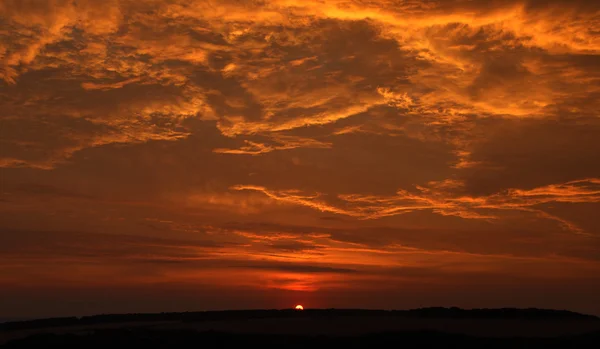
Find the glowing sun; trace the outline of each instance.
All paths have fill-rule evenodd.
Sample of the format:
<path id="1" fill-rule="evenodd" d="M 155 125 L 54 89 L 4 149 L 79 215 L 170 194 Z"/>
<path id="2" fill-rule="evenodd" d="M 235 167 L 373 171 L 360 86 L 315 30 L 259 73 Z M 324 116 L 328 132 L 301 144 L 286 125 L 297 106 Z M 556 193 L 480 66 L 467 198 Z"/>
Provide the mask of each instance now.
<path id="1" fill-rule="evenodd" d="M 304 310 L 304 307 L 301 305 L 296 305 L 295 308 L 297 310 Z"/>

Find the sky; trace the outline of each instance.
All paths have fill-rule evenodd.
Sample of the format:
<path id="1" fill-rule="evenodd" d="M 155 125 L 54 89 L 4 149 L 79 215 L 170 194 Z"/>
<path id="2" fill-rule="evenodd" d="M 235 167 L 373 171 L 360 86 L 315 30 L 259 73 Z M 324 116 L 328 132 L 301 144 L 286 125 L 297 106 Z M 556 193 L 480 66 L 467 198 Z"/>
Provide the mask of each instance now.
<path id="1" fill-rule="evenodd" d="M 600 314 L 600 2 L 589 0 L 297 0 L 1 0 L 0 5 L 0 317 L 35 317 L 109 313 L 294 307 L 400 309 L 430 306 L 555 308 Z"/>

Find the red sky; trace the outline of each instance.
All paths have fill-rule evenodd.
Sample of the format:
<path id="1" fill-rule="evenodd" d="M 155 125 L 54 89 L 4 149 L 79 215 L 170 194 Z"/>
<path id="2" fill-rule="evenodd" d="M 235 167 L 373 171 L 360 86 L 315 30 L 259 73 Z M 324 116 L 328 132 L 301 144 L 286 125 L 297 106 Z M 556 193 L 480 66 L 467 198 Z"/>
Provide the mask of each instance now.
<path id="1" fill-rule="evenodd" d="M 600 49 L 600 1 L 304 0 L 184 0 L 3 0 L 0 4 L 0 316 L 48 316 L 122 312 L 291 307 L 300 303 L 308 307 L 409 308 L 429 306 L 558 308 L 600 314 Z"/>

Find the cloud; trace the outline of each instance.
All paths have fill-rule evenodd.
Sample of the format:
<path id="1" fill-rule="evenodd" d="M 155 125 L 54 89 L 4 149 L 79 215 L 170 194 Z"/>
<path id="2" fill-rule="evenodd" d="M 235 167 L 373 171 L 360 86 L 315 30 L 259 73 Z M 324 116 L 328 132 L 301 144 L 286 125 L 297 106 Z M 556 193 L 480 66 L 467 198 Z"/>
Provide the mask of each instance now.
<path id="1" fill-rule="evenodd" d="M 599 170 L 595 161 L 589 161 L 593 155 L 600 150 L 594 136 L 600 131 L 598 123 L 594 118 L 581 117 L 576 123 L 564 120 L 511 121 L 493 122 L 477 127 L 487 136 L 474 140 L 468 159 L 481 165 L 464 170 L 460 175 L 464 180 L 469 192 L 480 195 L 511 188 L 531 188 L 537 186 L 543 186 L 586 178 L 595 178 Z M 565 120 L 570 117 L 565 115 Z"/>
<path id="2" fill-rule="evenodd" d="M 331 267 L 327 266 L 309 265 L 294 263 L 285 263 L 275 262 L 263 263 L 250 261 L 228 260 L 201 260 L 179 259 L 142 259 L 138 262 L 143 263 L 186 266 L 187 265 L 190 267 L 198 266 L 206 268 L 225 268 L 240 269 L 259 270 L 276 271 L 313 274 L 327 273 L 338 274 L 349 274 L 356 273 L 359 271 L 352 269 Z"/>
<path id="3" fill-rule="evenodd" d="M 18 185 L 16 189 L 17 191 L 36 196 L 46 196 L 62 198 L 89 199 L 94 199 L 94 196 L 79 193 L 65 189 L 50 185 L 37 184 L 33 183 L 26 183 Z"/>
<path id="4" fill-rule="evenodd" d="M 88 261 L 93 262 L 102 258 L 109 258 L 134 260 L 146 255 L 157 254 L 172 258 L 179 258 L 201 256 L 202 252 L 226 247 L 211 240 L 201 241 L 197 240 L 191 241 L 145 236 L 108 234 L 65 231 L 34 231 L 9 229 L 3 228 L 0 237 L 2 244 L 0 252 L 5 257 L 7 262 L 11 260 L 31 259 L 39 261 L 43 260 L 54 261 L 63 259 L 70 260 Z"/>
<path id="5" fill-rule="evenodd" d="M 33 160 L 30 155 L 4 156 L 3 167 L 26 166 L 50 169 L 81 149 L 115 142 L 131 143 L 165 139 L 178 140 L 190 134 L 180 127 L 181 118 L 197 117 L 216 120 L 220 131 L 227 136 L 247 137 L 239 149 L 215 148 L 220 153 L 257 155 L 272 151 L 306 147 L 331 148 L 328 142 L 285 139 L 274 132 L 336 123 L 387 104 L 420 119 L 423 124 L 436 128 L 444 124 L 454 124 L 473 114 L 534 118 L 557 114 L 555 108 L 569 108 L 574 97 L 587 100 L 576 107 L 586 112 L 597 110 L 592 97 L 597 91 L 590 82 L 598 72 L 588 62 L 596 61 L 598 46 L 592 31 L 599 23 L 590 15 L 595 7 L 586 2 L 553 2 L 542 11 L 536 1 L 512 1 L 488 6 L 479 1 L 467 3 L 447 1 L 399 4 L 392 2 L 306 2 L 298 5 L 279 0 L 264 6 L 219 1 L 190 5 L 177 1 L 159 3 L 143 1 L 110 2 L 101 8 L 96 1 L 46 1 L 33 6 L 33 2 L 6 1 L 0 10 L 5 20 L 8 45 L 3 57 L 4 75 L 12 97 L 25 86 L 28 73 L 38 82 L 40 71 L 53 83 L 59 80 L 72 80 L 84 90 L 105 93 L 86 94 L 67 85 L 42 98 L 39 91 L 26 91 L 41 101 L 20 109 L 27 115 L 36 110 L 49 110 L 48 100 L 59 100 L 52 113 L 82 118 L 112 130 L 99 132 L 93 141 L 74 140 L 70 148 L 58 148 L 44 159 Z M 73 92 L 85 103 L 107 97 L 107 102 L 67 106 L 63 98 L 73 99 Z M 152 96 L 151 100 L 119 101 L 120 95 Z M 258 142 L 249 137 L 260 133 L 277 144 Z M 478 162 L 462 159 L 457 163 L 474 165 Z M 61 121 L 51 125 L 62 130 Z M 55 149 L 54 142 L 42 145 Z M 43 87 L 44 94 L 53 91 Z M 464 155 L 470 150 L 458 149 Z M 469 134 L 452 138 L 468 138 Z"/>
<path id="6" fill-rule="evenodd" d="M 243 141 L 248 145 L 242 147 L 239 149 L 229 149 L 219 148 L 212 150 L 217 153 L 232 154 L 246 154 L 257 155 L 277 150 L 284 150 L 298 148 L 331 148 L 331 143 L 322 142 L 314 139 L 304 138 L 292 136 L 276 135 L 271 138 L 277 145 L 269 145 L 247 140 Z"/>
<path id="7" fill-rule="evenodd" d="M 267 265 L 251 265 L 247 267 L 254 269 L 273 270 L 280 271 L 284 271 L 304 273 L 330 273 L 345 274 L 356 273 L 357 271 L 352 269 L 327 267 L 311 265 L 291 264 L 271 264 Z"/>
<path id="8" fill-rule="evenodd" d="M 564 202 L 577 203 L 600 203 L 600 178 L 590 178 L 525 190 L 513 189 L 487 196 L 472 196 L 459 195 L 455 189 L 462 187 L 464 183 L 453 180 L 447 180 L 440 182 L 431 182 L 426 186 L 417 186 L 415 191 L 399 190 L 395 196 L 386 197 L 382 196 L 354 194 L 341 194 L 336 198 L 341 200 L 342 204 L 337 206 L 321 198 L 321 194 L 307 195 L 295 190 L 281 191 L 273 191 L 263 187 L 238 185 L 231 188 L 234 190 L 248 190 L 261 192 L 274 200 L 308 207 L 322 211 L 355 217 L 363 219 L 376 219 L 388 216 L 398 215 L 421 210 L 430 210 L 436 214 L 456 216 L 467 219 L 497 219 L 496 212 L 503 210 L 514 210 L 539 213 L 542 217 L 560 221 L 571 231 L 582 232 L 577 226 L 544 212 L 536 207 L 543 204 Z"/>

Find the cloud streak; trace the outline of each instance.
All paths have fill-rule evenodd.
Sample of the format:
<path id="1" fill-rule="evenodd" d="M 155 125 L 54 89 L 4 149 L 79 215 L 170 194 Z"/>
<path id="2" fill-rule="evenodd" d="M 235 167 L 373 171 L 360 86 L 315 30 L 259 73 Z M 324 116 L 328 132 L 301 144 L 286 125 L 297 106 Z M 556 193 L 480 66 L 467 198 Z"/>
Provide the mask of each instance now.
<path id="1" fill-rule="evenodd" d="M 590 178 L 525 190 L 519 189 L 509 189 L 501 193 L 497 193 L 487 196 L 479 196 L 475 197 L 457 194 L 455 189 L 460 189 L 464 184 L 454 180 L 447 180 L 439 182 L 431 182 L 424 186 L 416 186 L 415 191 L 401 190 L 397 191 L 396 195 L 388 197 L 356 194 L 341 194 L 336 197 L 344 203 L 338 207 L 323 200 L 319 194 L 311 195 L 305 195 L 296 190 L 278 191 L 269 190 L 263 187 L 238 185 L 231 188 L 235 190 L 248 190 L 261 192 L 276 201 L 305 206 L 324 212 L 335 213 L 365 219 L 376 219 L 388 216 L 398 215 L 421 210 L 430 210 L 436 214 L 455 216 L 467 219 L 497 219 L 493 212 L 501 210 L 513 210 L 539 213 L 542 217 L 557 220 L 562 223 L 569 229 L 576 232 L 582 232 L 575 225 L 537 209 L 540 205 L 552 203 L 600 203 L 600 178 Z"/>

